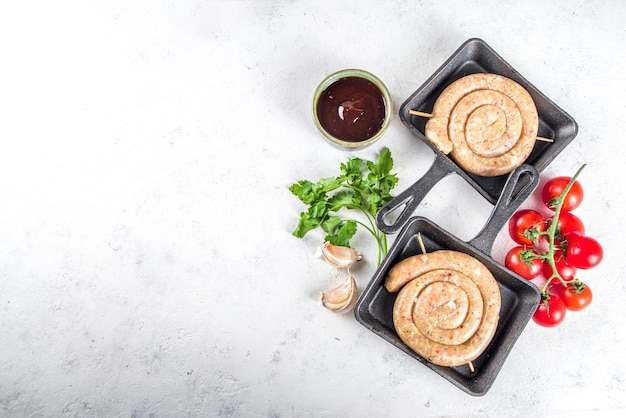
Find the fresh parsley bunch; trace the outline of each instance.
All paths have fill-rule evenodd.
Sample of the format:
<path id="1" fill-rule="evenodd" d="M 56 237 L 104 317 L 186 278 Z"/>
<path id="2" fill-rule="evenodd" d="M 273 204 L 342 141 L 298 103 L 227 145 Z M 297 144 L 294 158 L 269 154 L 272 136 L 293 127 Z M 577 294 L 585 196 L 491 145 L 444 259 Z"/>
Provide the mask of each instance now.
<path id="1" fill-rule="evenodd" d="M 393 160 L 389 149 L 384 147 L 377 162 L 355 158 L 350 159 L 340 166 L 341 172 L 340 176 L 323 178 L 316 182 L 301 180 L 289 187 L 290 191 L 308 206 L 308 210 L 301 213 L 297 227 L 293 232 L 294 237 L 303 238 L 307 232 L 320 227 L 326 232 L 325 240 L 332 244 L 349 247 L 351 239 L 357 231 L 357 225 L 361 225 L 373 235 L 376 240 L 378 249 L 378 265 L 388 252 L 386 236 L 376 227 L 375 218 L 376 213 L 387 203 L 392 199 L 391 191 L 398 182 L 397 176 L 391 173 L 393 166 Z M 338 213 L 341 209 L 357 210 L 363 213 L 367 219 L 366 223 L 353 219 L 341 217 Z"/>

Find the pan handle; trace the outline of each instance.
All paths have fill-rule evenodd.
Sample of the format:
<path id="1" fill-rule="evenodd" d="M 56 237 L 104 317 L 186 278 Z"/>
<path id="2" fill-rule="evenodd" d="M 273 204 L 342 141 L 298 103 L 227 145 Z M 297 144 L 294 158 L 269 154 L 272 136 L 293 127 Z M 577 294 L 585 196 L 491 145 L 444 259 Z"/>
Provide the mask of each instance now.
<path id="1" fill-rule="evenodd" d="M 379 229 L 386 234 L 391 234 L 396 232 L 405 224 L 415 211 L 424 198 L 439 181 L 455 170 L 453 164 L 448 164 L 440 158 L 435 157 L 435 160 L 426 173 L 412 185 L 395 197 L 379 210 L 376 217 L 376 222 Z M 402 207 L 401 211 L 396 219 L 391 223 L 387 223 L 387 217 L 394 211 L 400 208 Z"/>
<path id="2" fill-rule="evenodd" d="M 534 166 L 527 164 L 523 164 L 510 173 L 500 196 L 487 222 L 481 231 L 471 240 L 468 243 L 488 255 L 491 253 L 493 244 L 497 235 L 508 220 L 525 200 L 531 195 L 539 183 L 540 179 L 540 175 L 538 171 Z"/>

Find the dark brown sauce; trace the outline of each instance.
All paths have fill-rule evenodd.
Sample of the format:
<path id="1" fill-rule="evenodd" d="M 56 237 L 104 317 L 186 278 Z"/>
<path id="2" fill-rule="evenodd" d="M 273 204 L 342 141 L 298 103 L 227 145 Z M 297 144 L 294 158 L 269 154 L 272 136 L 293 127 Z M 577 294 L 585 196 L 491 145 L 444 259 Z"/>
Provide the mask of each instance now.
<path id="1" fill-rule="evenodd" d="M 321 125 L 329 133 L 335 137 L 348 142 L 361 142 L 373 137 L 383 126 L 386 110 L 383 96 L 379 88 L 374 83 L 364 78 L 352 76 L 339 79 L 326 88 L 319 98 L 316 111 Z"/>

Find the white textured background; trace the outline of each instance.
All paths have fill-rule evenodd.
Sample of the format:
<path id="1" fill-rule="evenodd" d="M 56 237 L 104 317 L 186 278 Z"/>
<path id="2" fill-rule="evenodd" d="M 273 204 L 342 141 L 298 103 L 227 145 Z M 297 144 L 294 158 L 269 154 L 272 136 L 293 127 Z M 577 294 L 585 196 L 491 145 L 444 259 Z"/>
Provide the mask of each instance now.
<path id="1" fill-rule="evenodd" d="M 264 416 L 325 417 L 348 416 L 536 416 L 607 415 L 626 410 L 624 243 L 623 234 L 626 70 L 626 1 L 526 1 L 522 2 L 429 0 L 377 2 L 353 1 L 87 1 L 3 2 L 0 13 L 0 416 Z M 382 145 L 392 148 L 401 191 L 422 176 L 433 156 L 396 118 L 382 140 L 371 148 L 353 154 L 333 149 L 315 132 L 310 110 L 313 90 L 325 75 L 346 67 L 364 68 L 381 77 L 391 91 L 396 109 L 468 38 L 481 37 L 524 76 L 577 120 L 581 129 L 576 139 L 546 170 L 543 176 L 572 175 L 584 161 L 589 164 L 581 178 L 586 195 L 578 214 L 606 250 L 603 265 L 581 276 L 594 291 L 594 303 L 555 330 L 528 324 L 487 396 L 472 398 L 358 324 L 352 314 L 336 315 L 319 306 L 318 295 L 332 283 L 332 270 L 314 255 L 321 233 L 299 240 L 289 235 L 303 206 L 286 189 L 294 181 L 334 175 L 340 163 L 352 156 L 373 159 Z M 453 175 L 436 186 L 417 211 L 467 241 L 478 232 L 492 207 Z M 376 269 L 372 254 L 354 273 L 363 288 Z M 368 236 L 362 234 L 354 244 L 367 255 L 374 252 Z M 493 256 L 498 258 L 509 244 L 505 234 L 497 238 Z"/>

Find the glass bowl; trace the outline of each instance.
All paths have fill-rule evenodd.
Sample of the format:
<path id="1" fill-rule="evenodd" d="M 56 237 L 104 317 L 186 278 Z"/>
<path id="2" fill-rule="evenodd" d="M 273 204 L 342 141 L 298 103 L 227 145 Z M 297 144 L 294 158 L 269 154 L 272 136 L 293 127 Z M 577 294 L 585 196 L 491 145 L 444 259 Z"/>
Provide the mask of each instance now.
<path id="1" fill-rule="evenodd" d="M 366 71 L 357 69 L 344 69 L 327 76 L 316 88 L 313 101 L 313 116 L 315 125 L 322 135 L 332 144 L 340 148 L 349 150 L 362 148 L 372 144 L 380 138 L 387 129 L 391 121 L 393 113 L 393 106 L 391 97 L 388 90 L 382 81 L 374 75 Z M 351 136 L 341 135 L 334 127 L 340 129 L 351 129 Z M 382 109 L 376 110 L 370 105 L 374 101 L 382 104 Z M 366 125 L 367 118 L 374 118 L 367 130 L 360 129 Z M 339 118 L 334 126 L 328 119 L 329 115 Z M 342 101 L 338 105 L 329 103 L 329 97 L 336 101 Z M 334 98 L 331 93 L 333 89 L 337 93 Z M 361 95 L 354 100 L 354 94 Z M 367 92 L 360 87 L 368 87 Z M 323 106 L 328 106 L 325 113 Z M 381 110 L 384 114 L 380 115 Z M 355 105 L 351 107 L 350 103 Z"/>

